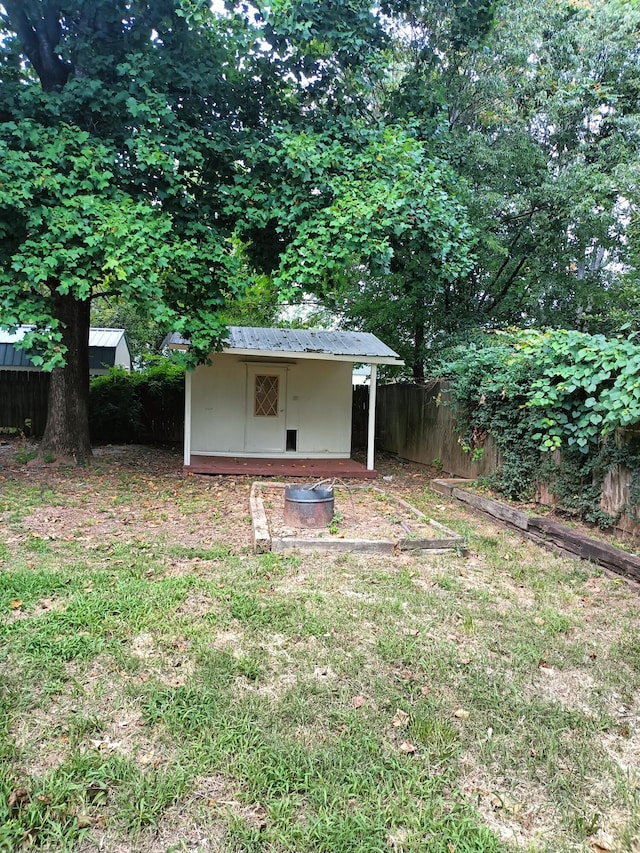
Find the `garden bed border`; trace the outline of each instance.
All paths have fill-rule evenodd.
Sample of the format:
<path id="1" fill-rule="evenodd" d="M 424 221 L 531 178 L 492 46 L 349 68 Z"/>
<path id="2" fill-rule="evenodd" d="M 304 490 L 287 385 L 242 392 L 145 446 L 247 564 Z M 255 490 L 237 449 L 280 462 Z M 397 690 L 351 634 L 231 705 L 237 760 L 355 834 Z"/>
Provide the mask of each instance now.
<path id="1" fill-rule="evenodd" d="M 354 552 L 359 553 L 378 553 L 392 555 L 402 551 L 411 551 L 418 550 L 425 553 L 438 554 L 456 551 L 466 556 L 467 552 L 465 539 L 444 525 L 429 518 L 421 511 L 404 500 L 388 491 L 372 485 L 342 485 L 349 490 L 372 490 L 385 495 L 421 519 L 426 521 L 442 535 L 432 539 L 403 537 L 396 540 L 386 539 L 332 539 L 293 537 L 275 537 L 271 535 L 262 495 L 264 489 L 284 490 L 288 484 L 281 482 L 271 482 L 255 481 L 252 485 L 250 495 L 250 507 L 253 525 L 254 553 L 261 553 L 272 551 L 278 553 L 292 550 L 311 551 L 322 551 L 336 553 Z"/>
<path id="2" fill-rule="evenodd" d="M 531 516 L 499 501 L 481 496 L 461 487 L 474 481 L 457 478 L 438 478 L 431 481 L 431 489 L 436 491 L 504 523 L 540 544 L 559 551 L 568 556 L 587 560 L 640 583 L 640 558 L 628 552 L 545 517 Z"/>

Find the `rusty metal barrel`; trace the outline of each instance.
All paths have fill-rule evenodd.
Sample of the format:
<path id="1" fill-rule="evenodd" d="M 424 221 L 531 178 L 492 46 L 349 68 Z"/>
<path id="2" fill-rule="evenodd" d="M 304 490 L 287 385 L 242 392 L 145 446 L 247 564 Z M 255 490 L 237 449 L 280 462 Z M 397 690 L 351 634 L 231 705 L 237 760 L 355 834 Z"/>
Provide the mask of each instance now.
<path id="1" fill-rule="evenodd" d="M 320 488 L 293 486 L 285 486 L 284 522 L 287 526 L 303 528 L 318 528 L 328 526 L 334 514 L 334 494 L 332 488 Z"/>

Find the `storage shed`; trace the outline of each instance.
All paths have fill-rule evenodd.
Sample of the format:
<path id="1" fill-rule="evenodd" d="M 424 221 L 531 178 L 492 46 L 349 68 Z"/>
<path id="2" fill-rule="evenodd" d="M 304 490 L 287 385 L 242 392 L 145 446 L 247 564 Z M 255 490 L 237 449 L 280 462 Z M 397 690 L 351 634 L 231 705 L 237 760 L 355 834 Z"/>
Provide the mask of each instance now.
<path id="1" fill-rule="evenodd" d="M 110 367 L 117 365 L 131 371 L 131 357 L 125 331 L 124 329 L 106 328 L 97 328 L 91 327 L 89 335 L 89 367 L 91 375 L 97 375 L 106 374 Z M 13 333 L 0 330 L 0 370 L 35 371 L 41 369 L 32 363 L 27 350 L 16 347 L 16 343 L 22 341 L 27 331 L 32 329 L 28 326 L 21 326 Z"/>
<path id="2" fill-rule="evenodd" d="M 375 397 L 378 364 L 403 365 L 400 357 L 373 334 L 357 332 L 244 327 L 230 327 L 224 349 L 209 356 L 212 364 L 200 366 L 186 376 L 184 462 L 187 470 L 198 473 L 288 474 L 308 477 L 315 475 L 374 476 Z M 366 467 L 351 460 L 352 372 L 354 363 L 367 363 L 371 370 Z M 187 349 L 190 343 L 175 333 L 167 341 L 169 348 Z"/>
<path id="3" fill-rule="evenodd" d="M 0 428 L 18 429 L 34 436 L 41 436 L 46 425 L 50 374 L 33 364 L 27 351 L 16 346 L 31 327 L 22 326 L 12 333 L 0 330 Z M 131 370 L 131 357 L 124 329 L 91 328 L 89 340 L 89 356 L 90 374 L 95 375 L 106 374 L 111 366 L 118 365 L 126 369 Z"/>

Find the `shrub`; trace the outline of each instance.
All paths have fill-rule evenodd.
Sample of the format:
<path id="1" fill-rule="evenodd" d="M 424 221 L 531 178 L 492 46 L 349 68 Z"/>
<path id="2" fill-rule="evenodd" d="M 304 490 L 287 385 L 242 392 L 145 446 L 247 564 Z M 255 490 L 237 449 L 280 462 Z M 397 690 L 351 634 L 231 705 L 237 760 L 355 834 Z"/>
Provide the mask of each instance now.
<path id="1" fill-rule="evenodd" d="M 118 367 L 112 368 L 107 375 L 92 377 L 90 387 L 90 428 L 92 440 L 97 443 L 137 443 L 164 437 L 154 434 L 153 426 L 157 418 L 158 409 L 182 418 L 182 401 L 184 368 L 164 359 L 153 362 L 142 371 L 129 373 Z"/>

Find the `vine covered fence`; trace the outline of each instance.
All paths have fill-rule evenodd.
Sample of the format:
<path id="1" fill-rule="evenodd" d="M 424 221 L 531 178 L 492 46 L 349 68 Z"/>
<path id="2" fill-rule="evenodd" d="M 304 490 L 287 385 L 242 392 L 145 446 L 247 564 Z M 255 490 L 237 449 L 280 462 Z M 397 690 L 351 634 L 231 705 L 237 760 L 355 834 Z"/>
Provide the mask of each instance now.
<path id="1" fill-rule="evenodd" d="M 448 380 L 437 380 L 426 386 L 394 384 L 379 387 L 377 393 L 377 417 L 376 438 L 377 448 L 405 459 L 436 468 L 444 476 L 489 480 L 504 464 L 493 435 L 478 430 L 465 437 L 465 427 L 460 422 L 453 407 L 451 385 Z M 624 449 L 640 439 L 640 425 L 618 430 L 609 440 L 613 446 L 610 463 L 603 475 L 601 485 L 592 491 L 592 520 L 613 523 L 619 528 L 632 533 L 640 532 L 640 492 L 637 483 L 640 471 L 623 463 L 628 456 Z M 554 478 L 561 466 L 562 458 L 560 451 L 542 454 L 533 450 L 531 462 L 544 478 L 536 481 L 530 499 L 544 505 L 563 506 L 564 493 L 570 488 L 571 480 L 560 488 Z M 358 388 L 356 392 L 357 403 L 354 407 L 354 435 L 358 436 L 364 427 L 359 423 L 366 408 L 367 388 Z M 570 512 L 578 514 L 573 507 L 566 507 Z"/>

